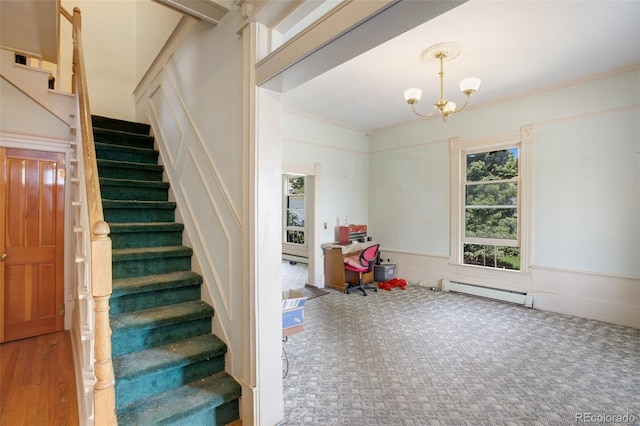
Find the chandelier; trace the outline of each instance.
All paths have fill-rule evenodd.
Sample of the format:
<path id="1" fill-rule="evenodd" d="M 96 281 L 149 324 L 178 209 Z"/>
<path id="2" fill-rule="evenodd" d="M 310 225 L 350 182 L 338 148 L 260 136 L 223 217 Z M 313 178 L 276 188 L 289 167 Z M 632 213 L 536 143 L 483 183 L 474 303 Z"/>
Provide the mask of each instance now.
<path id="1" fill-rule="evenodd" d="M 422 95 L 422 90 L 418 88 L 412 88 L 405 90 L 404 95 L 406 101 L 411 107 L 414 113 L 422 117 L 428 117 L 433 115 L 437 110 L 441 115 L 445 124 L 450 115 L 460 112 L 467 106 L 470 96 L 478 90 L 481 82 L 480 78 L 470 77 L 462 79 L 459 84 L 461 92 L 467 97 L 464 105 L 457 110 L 454 102 L 446 100 L 443 93 L 444 79 L 444 75 L 443 66 L 444 62 L 453 60 L 459 55 L 460 50 L 457 46 L 450 44 L 439 44 L 426 49 L 421 56 L 423 61 L 432 60 L 437 60 L 440 64 L 440 97 L 434 104 L 434 111 L 425 115 L 417 112 L 415 106 L 419 101 Z"/>

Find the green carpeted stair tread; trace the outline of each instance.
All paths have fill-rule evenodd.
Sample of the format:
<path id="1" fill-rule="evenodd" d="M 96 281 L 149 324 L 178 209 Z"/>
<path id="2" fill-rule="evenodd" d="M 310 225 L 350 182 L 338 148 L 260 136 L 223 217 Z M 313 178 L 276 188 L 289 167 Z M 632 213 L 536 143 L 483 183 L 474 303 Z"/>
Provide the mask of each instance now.
<path id="1" fill-rule="evenodd" d="M 115 145 L 96 142 L 95 144 L 96 148 L 112 151 L 116 151 L 126 153 L 135 153 L 154 154 L 158 155 L 159 151 L 154 149 L 144 148 L 132 147 L 121 145 Z M 135 162 L 133 161 L 121 160 L 127 162 Z M 120 161 L 111 159 L 109 160 L 116 161 Z M 148 163 L 142 163 L 145 164 L 150 164 Z"/>
<path id="2" fill-rule="evenodd" d="M 200 285 L 204 282 L 202 276 L 192 271 L 180 271 L 164 274 L 148 275 L 140 277 L 117 279 L 113 280 L 112 287 L 112 298 L 121 297 L 134 294 L 150 292 L 155 291 L 196 285 Z"/>
<path id="3" fill-rule="evenodd" d="M 132 223 L 124 222 L 122 223 L 110 223 L 110 234 L 113 249 L 139 248 L 146 247 L 173 246 L 182 244 L 183 238 L 184 224 L 173 222 L 144 222 Z"/>
<path id="4" fill-rule="evenodd" d="M 159 208 L 176 209 L 176 203 L 169 201 L 164 201 L 152 200 L 146 201 L 124 200 L 115 200 L 103 198 L 103 208 L 121 208 L 140 209 Z"/>
<path id="5" fill-rule="evenodd" d="M 109 186 L 136 187 L 134 188 L 143 187 L 142 189 L 154 188 L 167 189 L 171 186 L 168 182 L 158 181 L 148 181 L 127 179 L 113 178 L 99 178 L 100 185 Z"/>
<path id="6" fill-rule="evenodd" d="M 121 200 L 112 200 L 103 198 L 103 207 L 105 220 L 110 225 L 116 223 L 147 222 L 175 222 L 175 217 L 176 203 L 169 201 L 143 201 Z"/>
<path id="7" fill-rule="evenodd" d="M 222 372 L 180 387 L 146 399 L 139 403 L 128 406 L 118 411 L 118 423 L 125 425 L 158 425 L 181 424 L 180 420 L 194 412 L 212 410 L 227 402 L 232 401 L 240 397 L 241 391 L 240 385 L 227 373 Z"/>
<path id="8" fill-rule="evenodd" d="M 145 123 L 133 122 L 107 117 L 96 115 L 91 115 L 93 128 L 102 128 L 118 130 L 133 133 L 148 135 L 150 134 L 150 125 Z"/>
<path id="9" fill-rule="evenodd" d="M 155 138 L 153 136 L 119 130 L 110 129 L 104 128 L 94 127 L 94 141 L 100 143 L 150 149 L 154 149 L 154 142 Z"/>
<path id="10" fill-rule="evenodd" d="M 109 200 L 124 200 L 147 201 L 169 201 L 169 183 L 160 181 L 142 181 L 127 179 L 100 178 L 100 190 L 103 197 Z"/>
<path id="11" fill-rule="evenodd" d="M 191 262 L 193 250 L 188 247 L 179 245 L 177 246 L 156 246 L 112 249 L 112 278 L 116 279 L 138 277 L 142 276 L 168 273 L 178 271 L 191 270 Z"/>
<path id="12" fill-rule="evenodd" d="M 157 164 L 159 155 L 159 151 L 152 149 L 139 148 L 95 142 L 96 154 L 96 158 L 101 159 L 141 163 L 152 164 Z"/>
<path id="13" fill-rule="evenodd" d="M 147 201 L 168 201 L 168 197 L 169 183 L 161 181 L 142 181 L 126 179 L 100 178 L 100 182 L 101 192 L 104 197 L 108 199 L 138 200 Z"/>
<path id="14" fill-rule="evenodd" d="M 97 164 L 100 169 L 101 166 L 108 167 L 128 168 L 135 169 L 142 169 L 154 171 L 164 171 L 164 166 L 157 164 L 144 163 L 140 163 L 125 161 L 98 159 Z"/>
<path id="15" fill-rule="evenodd" d="M 115 376 L 120 380 L 132 379 L 147 374 L 152 374 L 158 371 L 178 368 L 223 355 L 227 352 L 227 345 L 211 333 L 181 341 L 117 357 L 113 361 Z"/>
<path id="16" fill-rule="evenodd" d="M 184 229 L 184 224 L 175 222 L 139 222 L 135 223 L 115 223 L 110 225 L 111 234 L 116 233 L 141 232 L 158 232 L 177 231 L 182 232 Z"/>
<path id="17" fill-rule="evenodd" d="M 176 209 L 176 202 L 167 201 L 149 200 L 145 201 L 125 200 L 119 200 L 103 199 L 103 209 L 110 208 L 116 208 L 141 209 L 145 210 L 152 209 Z"/>
<path id="18" fill-rule="evenodd" d="M 172 325 L 212 317 L 214 313 L 213 307 L 202 301 L 191 301 L 167 306 L 119 314 L 110 316 L 110 322 L 112 330 L 112 334 L 115 336 L 120 333 L 144 330 L 163 327 Z"/>
<path id="19" fill-rule="evenodd" d="M 121 178 L 126 177 L 130 179 L 152 181 L 162 181 L 163 175 L 164 167 L 160 165 L 151 163 L 141 163 L 126 161 L 99 159 L 97 161 L 99 178 Z"/>
<path id="20" fill-rule="evenodd" d="M 141 248 L 119 249 L 112 249 L 112 261 L 115 262 L 133 260 L 154 259 L 164 257 L 179 257 L 190 256 L 194 253 L 191 248 L 184 246 L 164 246 L 160 247 L 149 247 Z"/>

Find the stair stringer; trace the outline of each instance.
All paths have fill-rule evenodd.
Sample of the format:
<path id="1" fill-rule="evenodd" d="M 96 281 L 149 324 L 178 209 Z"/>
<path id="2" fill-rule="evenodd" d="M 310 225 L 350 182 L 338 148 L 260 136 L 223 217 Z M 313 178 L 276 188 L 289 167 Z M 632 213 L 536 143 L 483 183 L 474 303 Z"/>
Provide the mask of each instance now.
<path id="1" fill-rule="evenodd" d="M 24 93 L 63 122 L 71 127 L 75 126 L 75 117 L 77 106 L 76 96 L 70 93 L 66 93 L 48 89 L 48 79 L 50 75 L 50 71 L 40 69 L 14 63 L 14 53 L 5 50 L 1 50 L 0 55 L 0 75 L 13 85 Z"/>

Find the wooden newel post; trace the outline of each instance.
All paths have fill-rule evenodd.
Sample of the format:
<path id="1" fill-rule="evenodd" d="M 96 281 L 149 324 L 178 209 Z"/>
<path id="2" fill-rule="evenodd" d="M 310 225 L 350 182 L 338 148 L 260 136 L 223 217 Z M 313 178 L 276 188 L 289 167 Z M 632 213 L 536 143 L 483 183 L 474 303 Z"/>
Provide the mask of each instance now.
<path id="1" fill-rule="evenodd" d="M 95 353 L 94 372 L 97 380 L 94 386 L 94 416 L 96 425 L 113 425 L 117 424 L 115 412 L 115 383 L 111 353 L 111 330 L 109 320 L 109 299 L 112 292 L 111 247 L 111 240 L 108 236 L 110 232 L 109 225 L 105 222 L 99 219 L 92 228 L 91 249 L 92 270 L 91 271 L 92 295 L 94 303 L 95 321 Z"/>

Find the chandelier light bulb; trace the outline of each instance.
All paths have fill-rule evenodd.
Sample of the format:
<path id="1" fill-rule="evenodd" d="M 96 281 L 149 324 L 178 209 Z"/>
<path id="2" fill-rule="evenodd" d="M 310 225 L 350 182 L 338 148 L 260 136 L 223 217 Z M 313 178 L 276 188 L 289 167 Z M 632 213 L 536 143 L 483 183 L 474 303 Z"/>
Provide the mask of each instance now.
<path id="1" fill-rule="evenodd" d="M 450 114 L 455 112 L 456 106 L 456 105 L 454 102 L 450 101 L 448 101 L 444 107 L 443 112 L 446 113 Z"/>
<path id="2" fill-rule="evenodd" d="M 461 92 L 468 96 L 476 92 L 480 86 L 481 80 L 475 77 L 468 77 L 461 80 L 459 84 Z"/>
<path id="3" fill-rule="evenodd" d="M 404 97 L 407 103 L 412 104 L 417 104 L 419 101 L 422 95 L 422 90 L 417 88 L 411 88 L 404 91 Z"/>

